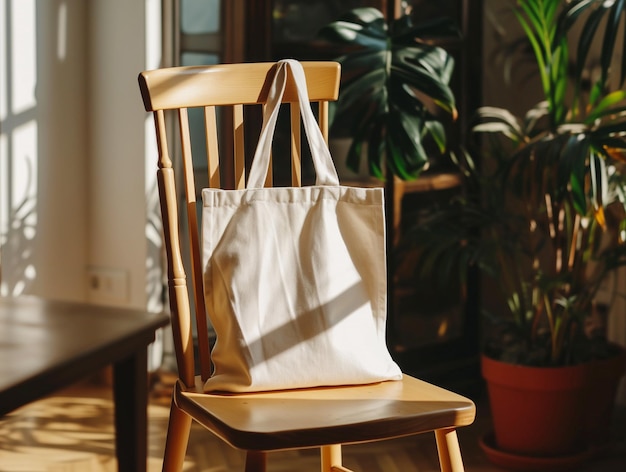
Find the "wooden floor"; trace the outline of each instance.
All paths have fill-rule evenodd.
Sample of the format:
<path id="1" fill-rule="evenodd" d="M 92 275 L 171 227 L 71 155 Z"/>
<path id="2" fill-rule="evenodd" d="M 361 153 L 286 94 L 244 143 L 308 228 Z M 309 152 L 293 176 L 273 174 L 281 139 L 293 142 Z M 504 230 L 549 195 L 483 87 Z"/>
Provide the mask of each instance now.
<path id="1" fill-rule="evenodd" d="M 0 472 L 112 472 L 116 470 L 114 450 L 113 406 L 109 388 L 83 383 L 16 411 L 0 420 Z M 434 439 L 431 434 L 377 443 L 344 447 L 345 465 L 357 472 L 427 472 L 439 470 Z M 243 457 L 241 453 L 225 445 L 201 428 L 195 425 L 191 435 L 185 472 L 214 472 L 243 470 Z M 477 420 L 475 424 L 459 431 L 459 438 L 467 472 L 501 472 L 506 470 L 490 463 L 479 446 L 479 439 L 491 426 L 484 407 L 479 399 Z M 170 401 L 156 387 L 153 391 L 149 407 L 149 472 L 160 471 Z M 620 409 L 616 418 L 613 443 L 603 453 L 576 469 L 582 472 L 626 472 L 626 412 Z M 285 452 L 270 454 L 269 472 L 304 471 L 319 471 L 319 460 L 316 450 Z"/>

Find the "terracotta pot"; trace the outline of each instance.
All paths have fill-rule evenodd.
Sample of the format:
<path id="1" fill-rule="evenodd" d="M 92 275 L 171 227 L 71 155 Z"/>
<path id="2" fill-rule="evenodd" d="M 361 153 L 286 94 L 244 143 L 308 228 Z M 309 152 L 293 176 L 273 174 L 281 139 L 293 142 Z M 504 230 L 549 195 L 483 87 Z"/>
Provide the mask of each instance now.
<path id="1" fill-rule="evenodd" d="M 482 356 L 482 372 L 487 384 L 494 428 L 496 446 L 503 451 L 534 456 L 562 456 L 572 454 L 585 446 L 586 434 L 585 435 L 587 386 L 590 379 L 590 369 L 585 365 L 557 368 L 540 368 L 509 364 Z"/>
<path id="2" fill-rule="evenodd" d="M 487 384 L 493 422 L 496 447 L 504 451 L 538 457 L 552 457 L 572 455 L 608 442 L 611 417 L 617 386 L 626 366 L 626 351 L 622 350 L 620 355 L 609 359 L 572 366 L 554 368 L 520 366 L 497 361 L 486 356 L 482 356 L 482 372 Z"/>

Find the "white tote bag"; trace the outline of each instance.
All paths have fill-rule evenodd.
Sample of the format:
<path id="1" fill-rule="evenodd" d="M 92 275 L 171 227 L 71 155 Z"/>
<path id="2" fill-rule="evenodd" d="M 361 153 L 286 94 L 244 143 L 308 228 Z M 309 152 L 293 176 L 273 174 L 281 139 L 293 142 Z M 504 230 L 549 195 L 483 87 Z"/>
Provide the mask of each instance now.
<path id="1" fill-rule="evenodd" d="M 333 162 L 310 107 L 302 65 L 294 60 L 279 61 L 269 95 L 263 125 L 246 190 L 203 189 L 202 233 L 205 294 L 209 316 L 218 338 L 211 352 L 215 371 L 205 384 L 205 391 L 247 392 L 322 386 L 361 384 L 400 379 L 403 375 L 386 347 L 386 275 L 383 188 L 353 188 L 340 186 Z M 304 127 L 308 138 L 316 174 L 316 186 L 262 188 L 269 167 L 271 145 L 280 104 L 286 84 L 288 67 L 296 82 Z"/>

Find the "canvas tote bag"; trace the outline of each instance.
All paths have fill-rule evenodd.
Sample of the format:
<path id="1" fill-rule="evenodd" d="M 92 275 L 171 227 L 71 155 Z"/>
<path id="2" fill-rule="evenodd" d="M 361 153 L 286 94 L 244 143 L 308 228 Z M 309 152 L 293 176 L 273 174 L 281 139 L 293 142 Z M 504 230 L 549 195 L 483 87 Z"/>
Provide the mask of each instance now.
<path id="1" fill-rule="evenodd" d="M 302 65 L 294 60 L 279 61 L 269 94 L 260 137 L 251 168 L 247 188 L 243 190 L 203 189 L 202 233 L 205 294 L 209 316 L 218 338 L 211 352 L 215 371 L 205 384 L 205 391 L 249 392 L 308 387 L 371 383 L 402 378 L 401 371 L 390 355 L 386 345 L 386 274 L 383 188 L 353 188 L 341 186 L 330 153 L 311 110 Z M 297 86 L 302 118 L 316 173 L 316 185 L 304 187 L 262 188 L 269 168 L 271 145 L 280 104 L 288 77 L 289 68 Z"/>

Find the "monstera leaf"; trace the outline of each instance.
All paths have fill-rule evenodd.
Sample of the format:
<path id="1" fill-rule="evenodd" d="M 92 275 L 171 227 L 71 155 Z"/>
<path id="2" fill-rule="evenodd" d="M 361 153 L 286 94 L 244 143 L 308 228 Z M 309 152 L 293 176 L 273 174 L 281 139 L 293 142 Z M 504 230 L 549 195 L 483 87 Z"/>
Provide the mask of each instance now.
<path id="1" fill-rule="evenodd" d="M 339 20 L 324 27 L 319 34 L 322 39 L 350 48 L 350 52 L 336 59 L 342 64 L 342 81 L 339 98 L 332 119 L 332 130 L 335 135 L 354 138 L 347 157 L 347 165 L 354 170 L 359 168 L 363 145 L 368 144 L 368 162 L 371 175 L 384 179 L 385 162 L 394 174 L 404 179 L 414 179 L 426 166 L 430 159 L 423 145 L 425 137 L 429 135 L 441 153 L 446 147 L 445 129 L 439 117 L 444 113 L 456 118 L 455 98 L 448 84 L 454 67 L 453 59 L 444 49 L 426 43 L 425 39 L 458 34 L 451 20 L 441 19 L 415 26 L 408 15 L 387 24 L 381 12 L 373 8 L 359 8 L 352 11 Z"/>

